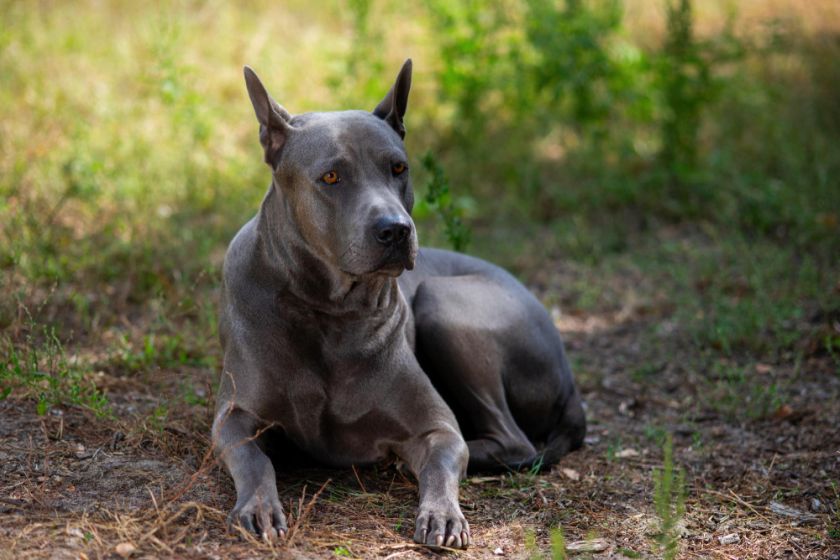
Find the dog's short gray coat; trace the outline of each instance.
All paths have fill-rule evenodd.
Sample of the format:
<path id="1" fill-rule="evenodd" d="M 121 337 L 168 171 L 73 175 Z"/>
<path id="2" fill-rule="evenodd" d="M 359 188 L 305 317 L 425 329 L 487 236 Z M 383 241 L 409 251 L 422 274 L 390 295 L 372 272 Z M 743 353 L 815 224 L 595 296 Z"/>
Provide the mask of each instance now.
<path id="1" fill-rule="evenodd" d="M 558 333 L 542 305 L 510 274 L 486 261 L 447 251 L 419 248 L 411 214 L 413 198 L 403 137 L 412 61 L 406 62 L 390 92 L 373 112 L 353 111 L 291 115 L 271 98 L 254 72 L 245 67 L 246 85 L 260 125 L 260 139 L 273 179 L 257 216 L 243 226 L 230 245 L 224 264 L 220 327 L 224 361 L 213 433 L 215 452 L 233 477 L 238 497 L 230 519 L 267 538 L 284 537 L 288 527 L 278 497 L 272 451 L 280 463 L 299 453 L 336 467 L 370 463 L 396 455 L 419 480 L 419 506 L 413 540 L 432 546 L 468 547 L 470 529 L 458 505 L 458 482 L 466 471 L 550 464 L 582 443 L 586 421 Z M 268 435 L 280 436 L 283 446 L 271 445 Z"/>

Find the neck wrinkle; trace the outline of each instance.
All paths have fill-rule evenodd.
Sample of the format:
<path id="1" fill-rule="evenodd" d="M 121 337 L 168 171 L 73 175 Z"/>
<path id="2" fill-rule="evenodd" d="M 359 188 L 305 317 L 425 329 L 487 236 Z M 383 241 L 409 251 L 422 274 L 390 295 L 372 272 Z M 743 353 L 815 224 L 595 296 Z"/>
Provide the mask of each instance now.
<path id="1" fill-rule="evenodd" d="M 321 253 L 312 250 L 299 233 L 294 213 L 277 185 L 273 182 L 260 207 L 257 228 L 259 242 L 264 264 L 270 269 L 271 275 L 276 281 L 278 300 L 302 310 L 335 316 L 369 313 L 390 310 L 400 302 L 399 291 L 396 278 L 377 275 L 353 276 L 333 268 Z"/>

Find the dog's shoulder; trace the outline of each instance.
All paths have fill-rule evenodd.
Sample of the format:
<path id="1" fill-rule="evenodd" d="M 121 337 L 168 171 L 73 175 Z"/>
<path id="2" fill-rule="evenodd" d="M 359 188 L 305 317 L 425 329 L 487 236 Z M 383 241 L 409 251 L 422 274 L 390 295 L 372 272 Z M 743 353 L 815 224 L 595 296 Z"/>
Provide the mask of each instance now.
<path id="1" fill-rule="evenodd" d="M 246 223 L 239 231 L 229 245 L 224 262 L 222 283 L 223 313 L 247 316 L 258 310 L 261 315 L 271 308 L 274 300 L 274 292 L 271 288 L 271 282 L 267 275 L 267 268 L 263 262 L 264 256 L 261 250 L 257 225 L 259 219 L 255 217 Z"/>

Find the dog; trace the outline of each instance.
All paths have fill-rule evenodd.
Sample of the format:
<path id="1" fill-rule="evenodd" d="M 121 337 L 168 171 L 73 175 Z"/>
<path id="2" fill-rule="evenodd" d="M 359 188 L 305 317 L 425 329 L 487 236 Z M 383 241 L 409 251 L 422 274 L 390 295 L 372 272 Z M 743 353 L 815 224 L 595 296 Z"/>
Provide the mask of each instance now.
<path id="1" fill-rule="evenodd" d="M 270 431 L 289 444 L 276 462 L 300 453 L 332 466 L 371 464 L 396 455 L 416 477 L 420 492 L 413 541 L 432 547 L 467 548 L 471 531 L 459 505 L 459 481 L 470 471 L 547 466 L 583 443 L 587 421 L 558 332 L 544 307 L 511 274 L 483 260 L 444 250 L 418 249 L 408 158 L 403 141 L 412 67 L 411 59 L 406 61 L 389 92 L 373 111 L 316 112 L 292 115 L 270 96 L 253 70 L 244 67 L 247 90 L 259 124 L 259 139 L 273 178 L 257 215 L 242 227 L 229 246 L 224 263 L 219 329 L 224 359 L 212 436 L 215 452 L 234 480 L 237 498 L 229 520 L 267 539 L 284 538 L 288 530 L 265 437 Z"/>

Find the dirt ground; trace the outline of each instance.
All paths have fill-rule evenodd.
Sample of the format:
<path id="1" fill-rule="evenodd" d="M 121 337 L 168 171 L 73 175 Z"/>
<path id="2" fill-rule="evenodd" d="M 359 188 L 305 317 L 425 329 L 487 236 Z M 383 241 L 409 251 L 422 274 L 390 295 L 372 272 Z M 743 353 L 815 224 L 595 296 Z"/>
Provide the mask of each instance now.
<path id="1" fill-rule="evenodd" d="M 410 542 L 418 487 L 394 464 L 345 470 L 298 470 L 279 474 L 279 486 L 292 529 L 288 542 L 276 547 L 226 530 L 225 518 L 236 496 L 231 481 L 209 458 L 208 437 L 215 373 L 208 368 L 158 369 L 135 379 L 103 372 L 96 383 L 107 390 L 116 419 L 102 419 L 75 407 L 54 408 L 39 417 L 32 401 L 9 398 L 0 403 L 0 558 L 230 558 L 295 557 L 431 558 L 442 554 L 462 558 L 523 558 L 549 554 L 550 529 L 561 526 L 571 555 L 583 558 L 658 558 L 658 521 L 654 505 L 654 471 L 663 465 L 663 434 L 672 433 L 676 465 L 685 471 L 685 515 L 678 527 L 680 558 L 789 558 L 840 559 L 840 379 L 829 356 L 814 355 L 797 364 L 756 364 L 757 374 L 788 387 L 783 404 L 760 417 L 748 419 L 714 405 L 707 374 L 694 369 L 677 326 L 667 320 L 668 311 L 632 306 L 608 313 L 555 314 L 585 399 L 590 426 L 585 448 L 567 456 L 549 472 L 472 477 L 462 484 L 462 506 L 472 528 L 473 545 L 465 552 L 433 552 Z M 165 420 L 155 424 L 153 411 L 187 381 L 209 398 L 168 410 Z M 535 278 L 533 285 L 544 297 L 552 282 Z"/>

